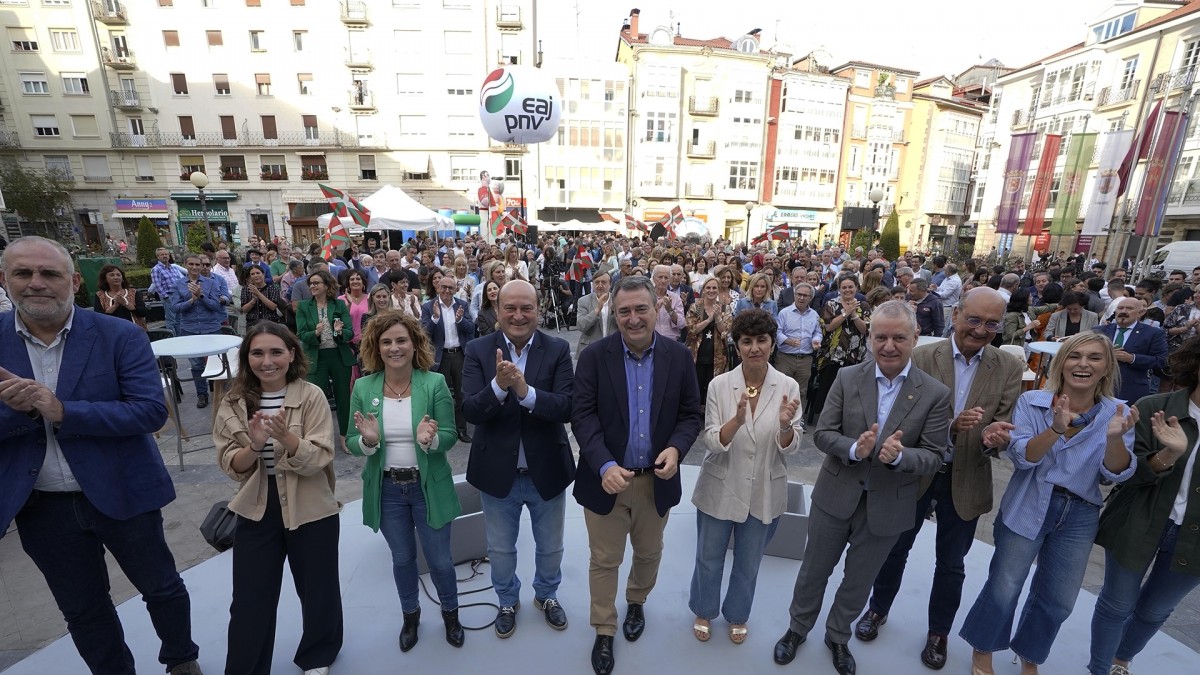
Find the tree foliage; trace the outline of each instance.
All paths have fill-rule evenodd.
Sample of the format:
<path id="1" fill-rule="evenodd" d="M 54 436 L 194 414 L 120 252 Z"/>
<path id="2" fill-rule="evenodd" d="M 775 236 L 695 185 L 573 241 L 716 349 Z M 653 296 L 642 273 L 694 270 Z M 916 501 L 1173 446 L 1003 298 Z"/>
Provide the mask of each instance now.
<path id="1" fill-rule="evenodd" d="M 898 209 L 893 209 L 886 222 L 880 236 L 880 247 L 884 256 L 888 260 L 896 260 L 900 255 L 899 232 L 899 220 Z"/>
<path id="2" fill-rule="evenodd" d="M 156 227 L 148 217 L 144 216 L 139 220 L 136 251 L 136 258 L 139 264 L 146 267 L 152 267 L 157 263 L 156 256 L 156 250 L 163 246 L 161 238 Z"/>
<path id="3" fill-rule="evenodd" d="M 850 245 L 850 249 L 852 252 L 857 250 L 858 246 L 862 248 L 864 252 L 869 250 L 875 245 L 874 238 L 874 231 L 863 228 L 856 231 L 852 238 Z"/>
<path id="4" fill-rule="evenodd" d="M 199 253 L 201 250 L 200 245 L 208 241 L 207 223 L 200 221 L 194 221 L 188 225 L 185 236 L 186 240 L 186 250 L 190 253 Z"/>
<path id="5" fill-rule="evenodd" d="M 70 193 L 74 188 L 74 183 L 58 172 L 29 169 L 22 166 L 12 158 L 0 161 L 0 183 L 3 187 L 5 203 L 8 209 L 17 212 L 23 219 L 32 223 L 56 223 L 59 219 L 55 212 L 71 207 Z"/>

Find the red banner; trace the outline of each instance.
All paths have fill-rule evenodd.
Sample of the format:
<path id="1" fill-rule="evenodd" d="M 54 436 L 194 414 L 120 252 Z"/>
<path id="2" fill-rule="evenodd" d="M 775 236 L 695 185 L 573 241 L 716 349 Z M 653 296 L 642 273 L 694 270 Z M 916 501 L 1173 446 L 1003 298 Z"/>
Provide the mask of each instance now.
<path id="1" fill-rule="evenodd" d="M 1073 250 L 1074 253 L 1087 253 L 1091 249 L 1094 239 L 1093 235 L 1082 235 L 1077 237 L 1075 246 Z"/>
<path id="2" fill-rule="evenodd" d="M 1047 231 L 1038 233 L 1035 240 L 1034 249 L 1036 250 L 1041 254 L 1047 254 L 1050 250 L 1051 239 L 1052 235 Z"/>
<path id="3" fill-rule="evenodd" d="M 1146 166 L 1146 175 L 1142 191 L 1138 201 L 1138 209 L 1133 236 L 1145 236 L 1152 231 L 1172 169 L 1169 164 L 1178 140 L 1185 129 L 1181 123 L 1185 117 L 1182 112 L 1168 112 L 1163 115 L 1160 129 L 1153 143 Z"/>
<path id="4" fill-rule="evenodd" d="M 1044 137 L 1042 150 L 1024 225 L 1021 234 L 1029 236 L 1041 234 L 1043 228 L 1045 211 L 1048 205 L 1049 195 L 1056 163 L 1063 136 L 1049 134 Z"/>

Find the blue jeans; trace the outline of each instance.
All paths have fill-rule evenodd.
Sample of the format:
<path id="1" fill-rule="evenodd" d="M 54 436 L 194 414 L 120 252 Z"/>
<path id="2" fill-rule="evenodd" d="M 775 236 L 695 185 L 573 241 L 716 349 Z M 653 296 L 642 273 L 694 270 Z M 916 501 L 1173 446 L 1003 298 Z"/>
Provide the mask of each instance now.
<path id="1" fill-rule="evenodd" d="M 697 548 L 694 572 L 691 581 L 689 608 L 698 618 L 713 619 L 718 615 L 718 609 L 730 624 L 744 624 L 748 621 L 755 592 L 757 577 L 765 548 L 773 536 L 779 522 L 778 517 L 768 525 L 750 515 L 741 523 L 719 519 L 697 511 Z M 734 538 L 733 562 L 724 603 L 720 604 L 720 592 L 727 549 L 731 534 Z"/>
<path id="2" fill-rule="evenodd" d="M 1179 526 L 1169 520 L 1159 543 L 1156 555 L 1152 562 L 1138 570 L 1131 570 L 1119 565 L 1110 553 L 1106 553 L 1104 584 L 1096 604 L 1092 622 L 1091 655 L 1088 671 L 1097 675 L 1107 675 L 1114 658 L 1128 662 L 1141 652 L 1184 597 L 1200 584 L 1200 576 L 1179 573 L 1169 570 L 1176 545 Z M 1148 566 L 1150 570 L 1150 576 L 1142 583 Z"/>
<path id="3" fill-rule="evenodd" d="M 554 599 L 561 580 L 561 565 L 564 549 L 565 490 L 550 500 L 543 500 L 530 477 L 517 475 L 507 498 L 498 498 L 481 492 L 491 570 L 491 579 L 501 607 L 515 606 L 520 597 L 521 583 L 516 573 L 517 559 L 516 545 L 520 527 L 521 510 L 523 506 L 529 509 L 535 548 L 535 572 L 533 583 L 536 598 L 541 600 Z"/>
<path id="4" fill-rule="evenodd" d="M 192 378 L 196 391 L 198 397 L 207 397 L 209 392 L 208 385 L 208 381 L 202 377 L 207 365 L 207 358 L 190 358 L 189 361 Z M 178 336 L 202 335 L 207 333 L 200 333 L 180 328 L 174 332 Z"/>
<path id="5" fill-rule="evenodd" d="M 435 529 L 428 525 L 426 501 L 419 481 L 397 484 L 385 477 L 382 484 L 380 528 L 392 553 L 394 578 L 404 614 L 420 610 L 416 556 L 416 537 L 419 536 L 423 553 L 443 611 L 458 609 L 457 581 L 450 548 L 451 524 Z"/>
<path id="6" fill-rule="evenodd" d="M 1042 528 L 1032 541 L 1011 531 L 1003 522 L 1003 512 L 996 518 L 994 528 L 995 551 L 989 568 L 989 577 L 964 622 L 959 635 L 976 650 L 989 653 L 1009 649 L 1027 663 L 1043 664 L 1062 624 L 1070 615 L 1083 582 L 1089 555 L 1098 528 L 1100 507 L 1074 496 L 1054 492 Z M 1023 585 L 1035 560 L 1038 564 L 1015 636 L 1012 625 Z"/>
<path id="7" fill-rule="evenodd" d="M 105 549 L 110 553 L 141 595 L 161 644 L 158 660 L 168 668 L 197 659 L 199 648 L 191 639 L 190 599 L 164 537 L 162 515 L 158 509 L 123 520 L 115 520 L 99 512 L 81 492 L 34 492 L 15 518 L 22 547 L 41 571 L 67 623 L 67 627 L 79 653 L 92 672 L 108 675 L 136 675 L 134 659 L 125 642 L 122 627 L 111 597 Z"/>

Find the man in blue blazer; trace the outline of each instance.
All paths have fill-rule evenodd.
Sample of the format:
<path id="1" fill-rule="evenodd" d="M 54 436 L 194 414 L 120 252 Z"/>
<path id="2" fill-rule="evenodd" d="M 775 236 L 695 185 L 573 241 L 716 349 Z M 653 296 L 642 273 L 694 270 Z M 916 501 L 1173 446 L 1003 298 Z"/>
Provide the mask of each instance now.
<path id="1" fill-rule="evenodd" d="M 168 415 L 156 365 L 145 333 L 130 321 L 74 309 L 73 298 L 81 280 L 67 251 L 55 241 L 26 236 L 11 243 L 0 262 L 0 279 L 7 284 L 17 310 L 0 314 L 0 496 L 0 537 L 15 518 L 22 547 L 42 572 L 62 612 L 79 653 L 93 673 L 135 675 L 135 665 L 110 596 L 104 549 L 111 553 L 143 598 L 162 644 L 159 658 L 172 675 L 199 675 L 197 645 L 191 640 L 190 599 L 164 538 L 161 508 L 175 498 L 173 485 L 151 434 L 163 425 Z"/>
<path id="2" fill-rule="evenodd" d="M 575 462 L 564 424 L 570 420 L 573 377 L 572 359 L 568 342 L 538 330 L 538 303 L 535 288 L 519 278 L 505 284 L 498 298 L 498 332 L 471 341 L 466 348 L 463 381 L 465 419 L 476 426 L 467 471 L 467 481 L 480 490 L 486 522 L 492 582 L 498 597 L 499 612 L 494 626 L 498 637 L 507 638 L 515 631 L 521 584 L 516 572 L 517 554 L 516 548 L 523 506 L 529 511 L 535 545 L 534 603 L 551 627 L 559 631 L 567 628 L 567 617 L 555 596 L 561 580 L 566 491 L 575 474 Z"/>
<path id="3" fill-rule="evenodd" d="M 657 298 L 654 285 L 647 277 L 623 277 L 613 292 L 612 306 L 619 332 L 591 344 L 580 356 L 576 372 L 571 426 L 581 449 L 573 496 L 584 507 L 590 547 L 591 624 L 597 633 L 590 660 L 596 674 L 611 673 L 614 666 L 613 639 L 616 631 L 618 570 L 623 559 L 627 538 L 633 546 L 633 562 L 626 587 L 627 612 L 622 628 L 627 641 L 637 641 L 645 627 L 643 604 L 654 586 L 663 547 L 662 536 L 670 509 L 680 501 L 682 489 L 677 467 L 698 436 L 703 419 L 695 366 L 689 350 L 682 344 L 655 332 Z"/>
<path id="4" fill-rule="evenodd" d="M 1113 344 L 1120 371 L 1120 388 L 1116 396 L 1132 404 L 1141 398 L 1152 393 L 1150 381 L 1152 369 L 1165 367 L 1168 355 L 1168 349 L 1165 330 L 1139 322 L 1146 310 L 1144 301 L 1133 296 L 1118 300 L 1114 322 L 1092 329 L 1107 336 Z"/>
<path id="5" fill-rule="evenodd" d="M 439 280 L 436 290 L 438 296 L 422 304 L 421 323 L 433 342 L 434 362 L 433 370 L 443 374 L 453 394 L 455 405 L 455 421 L 459 440 L 468 444 L 472 440 L 466 430 L 466 420 L 463 414 L 463 350 L 475 334 L 475 325 L 470 316 L 468 303 L 453 296 L 457 289 L 457 283 L 453 276 L 446 276 Z"/>

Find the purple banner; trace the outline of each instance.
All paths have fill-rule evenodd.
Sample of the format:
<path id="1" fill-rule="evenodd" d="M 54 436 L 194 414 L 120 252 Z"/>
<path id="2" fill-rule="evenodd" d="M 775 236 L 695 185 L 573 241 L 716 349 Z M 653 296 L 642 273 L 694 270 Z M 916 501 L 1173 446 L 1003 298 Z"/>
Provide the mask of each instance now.
<path id="1" fill-rule="evenodd" d="M 1014 134 L 1011 138 L 1010 151 L 1005 171 L 1002 187 L 1002 195 L 996 222 L 996 234 L 1015 234 L 1018 230 L 1021 202 L 1037 135 L 1036 131 L 1022 134 Z"/>

